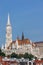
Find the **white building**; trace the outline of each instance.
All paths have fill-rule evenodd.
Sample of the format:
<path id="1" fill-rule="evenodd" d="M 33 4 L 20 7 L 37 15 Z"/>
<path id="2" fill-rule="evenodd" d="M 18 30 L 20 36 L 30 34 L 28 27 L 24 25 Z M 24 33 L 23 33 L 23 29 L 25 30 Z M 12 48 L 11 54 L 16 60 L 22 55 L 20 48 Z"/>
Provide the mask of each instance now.
<path id="1" fill-rule="evenodd" d="M 32 54 L 38 57 L 39 55 L 39 48 L 37 48 L 33 42 L 31 40 L 27 39 L 24 38 L 24 34 L 22 32 L 22 39 L 17 39 L 14 41 L 12 41 L 12 27 L 11 26 L 9 14 L 8 15 L 8 19 L 6 29 L 6 42 L 4 47 L 2 44 L 2 51 L 6 53 L 6 55 L 8 55 L 14 52 L 18 54 L 23 54 L 29 52 L 27 53 Z"/>

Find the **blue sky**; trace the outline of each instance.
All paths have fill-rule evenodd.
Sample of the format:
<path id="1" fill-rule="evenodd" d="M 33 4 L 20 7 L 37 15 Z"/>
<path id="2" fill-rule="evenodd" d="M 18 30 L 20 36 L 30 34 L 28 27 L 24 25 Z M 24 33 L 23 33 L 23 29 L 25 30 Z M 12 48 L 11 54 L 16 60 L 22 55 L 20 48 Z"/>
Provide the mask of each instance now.
<path id="1" fill-rule="evenodd" d="M 43 41 L 43 0 L 0 0 L 0 47 L 1 45 L 1 44 L 5 44 L 6 36 L 5 37 L 6 33 L 6 25 L 7 21 L 8 13 L 10 14 L 10 20 L 12 25 L 12 29 L 13 39 L 14 41 L 18 35 L 21 39 L 22 32 L 24 32 L 25 39 L 26 38 L 28 38 L 33 41 Z"/>

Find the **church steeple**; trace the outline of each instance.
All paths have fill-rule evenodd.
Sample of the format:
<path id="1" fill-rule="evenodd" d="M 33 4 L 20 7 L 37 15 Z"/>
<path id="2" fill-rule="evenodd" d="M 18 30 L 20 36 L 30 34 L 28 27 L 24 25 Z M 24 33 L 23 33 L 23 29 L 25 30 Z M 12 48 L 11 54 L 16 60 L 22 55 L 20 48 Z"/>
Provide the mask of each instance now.
<path id="1" fill-rule="evenodd" d="M 24 40 L 24 33 L 22 31 L 22 40 Z"/>
<path id="2" fill-rule="evenodd" d="M 6 29 L 6 46 L 8 47 L 12 41 L 12 28 L 10 22 L 10 17 L 8 13 L 8 17 Z"/>
<path id="3" fill-rule="evenodd" d="M 8 16 L 7 25 L 11 25 L 10 22 L 10 17 L 8 12 Z"/>

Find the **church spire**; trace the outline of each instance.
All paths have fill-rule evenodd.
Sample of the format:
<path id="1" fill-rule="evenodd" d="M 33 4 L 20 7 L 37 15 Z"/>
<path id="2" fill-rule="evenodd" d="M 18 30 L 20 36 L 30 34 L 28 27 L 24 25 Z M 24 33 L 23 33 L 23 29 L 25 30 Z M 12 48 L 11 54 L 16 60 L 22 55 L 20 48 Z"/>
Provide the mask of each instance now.
<path id="1" fill-rule="evenodd" d="M 24 40 L 24 33 L 22 31 L 22 40 Z"/>
<path id="2" fill-rule="evenodd" d="M 10 17 L 8 12 L 8 18 L 7 25 L 10 25 Z"/>
<path id="3" fill-rule="evenodd" d="M 6 29 L 6 43 L 5 47 L 8 47 L 12 41 L 12 28 L 10 22 L 10 18 L 8 13 L 8 17 Z"/>

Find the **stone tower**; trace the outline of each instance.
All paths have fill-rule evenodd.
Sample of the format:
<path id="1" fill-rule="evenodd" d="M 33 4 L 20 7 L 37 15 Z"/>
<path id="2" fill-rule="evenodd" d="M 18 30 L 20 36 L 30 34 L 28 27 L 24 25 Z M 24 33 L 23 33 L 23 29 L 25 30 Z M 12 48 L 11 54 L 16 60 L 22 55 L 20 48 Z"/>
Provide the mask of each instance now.
<path id="1" fill-rule="evenodd" d="M 10 44 L 12 41 L 12 28 L 10 22 L 10 18 L 8 13 L 8 19 L 6 29 L 6 41 L 5 48 L 7 48 Z"/>

